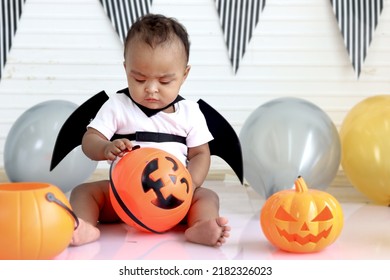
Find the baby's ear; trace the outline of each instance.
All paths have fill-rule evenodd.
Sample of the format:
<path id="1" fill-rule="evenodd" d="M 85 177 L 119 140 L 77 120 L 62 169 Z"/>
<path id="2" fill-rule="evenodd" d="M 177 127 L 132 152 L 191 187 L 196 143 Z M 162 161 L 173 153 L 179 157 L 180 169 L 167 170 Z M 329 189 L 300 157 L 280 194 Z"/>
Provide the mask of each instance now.
<path id="1" fill-rule="evenodd" d="M 187 65 L 185 71 L 184 76 L 186 79 L 190 71 L 191 67 L 190 65 Z"/>

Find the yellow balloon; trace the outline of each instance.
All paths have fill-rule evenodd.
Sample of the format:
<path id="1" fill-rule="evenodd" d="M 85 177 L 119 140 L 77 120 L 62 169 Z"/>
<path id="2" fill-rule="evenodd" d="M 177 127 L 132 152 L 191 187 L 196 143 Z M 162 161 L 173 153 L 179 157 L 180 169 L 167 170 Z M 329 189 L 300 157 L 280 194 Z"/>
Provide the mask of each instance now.
<path id="1" fill-rule="evenodd" d="M 344 120 L 340 129 L 340 140 L 342 148 L 342 152 L 341 165 L 347 177 L 354 187 L 376 203 L 386 205 L 390 205 L 390 95 L 377 95 L 365 99 L 353 107 L 348 113 Z"/>

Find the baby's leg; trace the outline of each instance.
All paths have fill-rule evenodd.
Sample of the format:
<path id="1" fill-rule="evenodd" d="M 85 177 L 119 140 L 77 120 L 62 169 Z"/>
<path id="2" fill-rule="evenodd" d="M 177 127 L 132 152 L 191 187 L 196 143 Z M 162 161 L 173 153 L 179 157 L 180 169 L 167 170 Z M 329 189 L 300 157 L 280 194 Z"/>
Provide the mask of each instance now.
<path id="1" fill-rule="evenodd" d="M 189 227 L 185 232 L 185 236 L 188 241 L 205 245 L 218 247 L 225 243 L 227 238 L 229 237 L 230 226 L 227 225 L 228 221 L 226 218 L 219 216 L 219 199 L 216 193 L 206 188 L 197 188 L 195 191 L 192 203 L 188 215 L 188 223 Z"/>
<path id="2" fill-rule="evenodd" d="M 82 184 L 73 189 L 70 198 L 70 203 L 74 212 L 79 219 L 80 223 L 78 228 L 74 232 L 72 237 L 71 244 L 75 246 L 81 245 L 95 241 L 100 237 L 100 232 L 97 226 L 97 222 L 110 222 L 117 221 L 118 217 L 111 205 L 109 197 L 109 183 L 108 179 L 103 181 L 100 181 Z"/>

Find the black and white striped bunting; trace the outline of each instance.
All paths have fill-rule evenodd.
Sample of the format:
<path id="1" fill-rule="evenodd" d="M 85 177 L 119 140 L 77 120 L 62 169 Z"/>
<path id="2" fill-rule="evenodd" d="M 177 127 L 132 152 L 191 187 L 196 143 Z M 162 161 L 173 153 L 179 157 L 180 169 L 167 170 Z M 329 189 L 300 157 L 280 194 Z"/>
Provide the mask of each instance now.
<path id="1" fill-rule="evenodd" d="M 383 0 L 330 0 L 336 18 L 347 50 L 357 77 L 360 76 L 361 70 L 381 14 L 384 6 Z M 216 6 L 218 13 L 228 51 L 228 55 L 235 73 L 238 71 L 240 64 L 255 29 L 259 21 L 260 15 L 266 4 L 266 0 L 215 0 Z M 150 12 L 152 3 L 152 0 L 99 0 L 112 23 L 122 42 L 124 42 L 128 29 L 137 18 Z M 0 0 L 0 80 L 3 75 L 3 70 L 7 60 L 7 56 L 12 46 L 13 38 L 16 32 L 19 20 L 26 0 Z"/>
<path id="2" fill-rule="evenodd" d="M 0 80 L 3 73 L 3 69 L 7 60 L 7 56 L 12 46 L 13 39 L 16 32 L 18 23 L 22 13 L 23 6 L 26 0 L 1 0 L 0 7 L 0 68 Z"/>
<path id="3" fill-rule="evenodd" d="M 124 43 L 127 33 L 131 25 L 135 22 L 137 18 L 149 13 L 152 5 L 152 0 L 99 0 L 103 6 L 106 13 L 119 36 L 122 43 Z"/>
<path id="4" fill-rule="evenodd" d="M 379 18 L 383 9 L 383 0 L 330 0 L 341 32 L 344 39 L 344 42 L 357 77 L 359 78 L 364 61 L 366 57 L 369 46 L 372 40 L 374 31 L 378 24 Z"/>
<path id="5" fill-rule="evenodd" d="M 216 6 L 218 13 L 228 51 L 229 58 L 233 67 L 234 73 L 237 73 L 240 63 L 240 62 L 244 55 L 248 44 L 259 21 L 260 15 L 264 8 L 267 0 L 215 0 Z"/>

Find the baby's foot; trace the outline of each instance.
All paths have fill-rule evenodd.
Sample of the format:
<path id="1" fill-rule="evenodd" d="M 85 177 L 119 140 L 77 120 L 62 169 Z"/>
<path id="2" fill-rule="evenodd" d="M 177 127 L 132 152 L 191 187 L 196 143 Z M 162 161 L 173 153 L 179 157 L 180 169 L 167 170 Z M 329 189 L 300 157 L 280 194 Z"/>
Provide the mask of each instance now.
<path id="1" fill-rule="evenodd" d="M 99 229 L 92 225 L 79 218 L 79 223 L 78 228 L 74 230 L 70 245 L 74 246 L 78 246 L 95 241 L 100 237 L 100 233 Z"/>
<path id="2" fill-rule="evenodd" d="M 200 221 L 196 222 L 192 227 L 188 228 L 185 232 L 185 236 L 188 241 L 205 245 L 218 247 L 225 243 L 227 238 L 229 237 L 230 226 L 227 225 L 228 221 L 225 217 L 219 217 L 211 220 Z"/>

